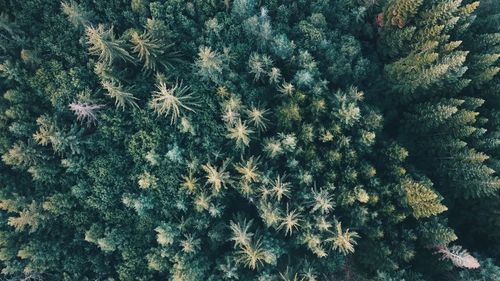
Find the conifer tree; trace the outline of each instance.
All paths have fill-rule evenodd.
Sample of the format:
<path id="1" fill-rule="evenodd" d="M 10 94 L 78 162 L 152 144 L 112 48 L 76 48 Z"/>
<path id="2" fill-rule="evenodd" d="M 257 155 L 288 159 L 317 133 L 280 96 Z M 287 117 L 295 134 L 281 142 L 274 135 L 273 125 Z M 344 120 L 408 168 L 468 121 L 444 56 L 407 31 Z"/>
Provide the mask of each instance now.
<path id="1" fill-rule="evenodd" d="M 500 6 L 496 1 L 481 1 L 473 22 L 467 29 L 461 30 L 461 34 L 464 38 L 464 44 L 470 52 L 467 62 L 468 70 L 465 75 L 471 79 L 471 85 L 462 91 L 464 95 L 468 95 L 482 99 L 484 103 L 478 110 L 480 124 L 485 127 L 480 134 L 475 134 L 473 141 L 475 149 L 484 153 L 487 159 L 484 161 L 490 168 L 498 173 L 498 138 L 499 134 L 498 119 L 498 99 L 497 94 L 499 87 L 498 70 L 499 62 L 498 58 L 499 50 L 499 31 L 498 18 Z M 484 249 L 491 255 L 498 257 L 500 250 L 496 247 L 491 246 L 498 236 L 493 229 L 498 227 L 500 221 L 495 213 L 499 206 L 498 191 L 493 196 L 462 202 L 461 207 L 457 208 L 451 219 L 456 226 L 458 234 L 470 245 Z M 481 242 L 477 241 L 478 236 L 485 237 Z M 474 5 L 472 1 L 467 1 L 468 5 Z"/>
<path id="2" fill-rule="evenodd" d="M 0 1 L 0 103 L 0 279 L 15 280 L 303 280 L 494 280 L 499 275 L 498 218 L 498 8 L 496 1 L 450 0 L 400 0 L 372 1 L 320 0 L 148 1 L 42 0 Z"/>
<path id="3" fill-rule="evenodd" d="M 124 108 L 125 110 L 125 106 L 138 107 L 137 103 L 134 101 L 138 99 L 131 93 L 123 89 L 122 85 L 118 82 L 112 80 L 106 81 L 108 80 L 105 80 L 101 82 L 102 87 L 108 92 L 107 95 L 115 99 L 115 103 L 116 107 L 121 107 L 123 111 Z"/>
<path id="4" fill-rule="evenodd" d="M 476 140 L 485 138 L 485 107 L 489 102 L 486 96 L 478 93 L 482 91 L 480 85 L 495 75 L 495 56 L 488 55 L 482 56 L 473 54 L 480 40 L 474 40 L 468 31 L 477 19 L 474 13 L 480 2 L 468 1 L 412 1 L 408 4 L 404 1 L 389 1 L 380 15 L 379 33 L 381 37 L 380 52 L 387 63 L 384 68 L 384 79 L 389 82 L 389 97 L 391 106 L 403 105 L 402 130 L 395 130 L 401 140 L 409 149 L 412 162 L 434 182 L 434 188 L 444 197 L 449 209 L 448 213 L 453 225 L 461 218 L 468 205 L 477 200 L 484 201 L 491 199 L 473 199 L 479 197 L 494 198 L 498 195 L 499 183 L 493 163 L 491 151 L 479 145 Z M 458 235 L 466 241 L 470 238 L 467 230 L 463 229 Z"/>
<path id="5" fill-rule="evenodd" d="M 97 55 L 100 61 L 106 65 L 110 65 L 117 59 L 125 61 L 133 61 L 132 57 L 126 49 L 124 49 L 122 40 L 116 39 L 114 34 L 113 27 L 107 28 L 101 24 L 96 27 L 91 26 L 87 26 L 85 31 L 87 40 L 89 47 L 89 53 L 93 55 Z"/>
<path id="6" fill-rule="evenodd" d="M 76 27 L 85 27 L 89 25 L 90 25 L 90 20 L 93 15 L 89 12 L 85 11 L 81 6 L 74 1 L 70 0 L 69 2 L 61 2 L 61 9 L 64 14 L 68 17 L 68 21 L 69 21 Z"/>
<path id="7" fill-rule="evenodd" d="M 157 89 L 154 93 L 153 98 L 150 102 L 149 106 L 159 115 L 171 115 L 171 124 L 173 124 L 181 114 L 181 110 L 189 111 L 194 112 L 192 106 L 196 104 L 192 100 L 192 95 L 187 93 L 189 89 L 188 85 L 183 87 L 182 82 L 177 82 L 171 87 L 169 89 L 164 81 L 159 81 L 159 84 L 156 85 Z"/>
<path id="8" fill-rule="evenodd" d="M 423 151 L 417 157 L 423 160 L 430 158 L 436 161 L 434 167 L 439 169 L 441 175 L 433 175 L 444 186 L 449 185 L 454 187 L 446 191 L 451 197 L 475 197 L 493 195 L 500 188 L 498 179 L 495 175 L 495 171 L 487 166 L 486 160 L 490 157 L 485 154 L 467 146 L 466 140 L 478 132 L 479 128 L 475 127 L 477 112 L 475 112 L 478 104 L 482 104 L 481 100 L 470 99 L 466 100 L 444 99 L 438 102 L 427 102 L 416 105 L 404 120 L 409 132 L 417 133 L 421 139 L 409 142 L 415 150 Z M 442 170 L 446 173 L 441 174 Z"/>
<path id="9" fill-rule="evenodd" d="M 383 21 L 380 31 L 382 43 L 379 47 L 382 54 L 386 55 L 389 63 L 384 68 L 385 77 L 390 84 L 390 89 L 396 96 L 398 100 L 404 103 L 417 99 L 422 95 L 429 96 L 440 89 L 446 88 L 450 93 L 456 93 L 466 86 L 471 81 L 462 77 L 467 69 L 464 65 L 468 52 L 458 49 L 462 42 L 450 39 L 450 31 L 463 25 L 467 24 L 467 18 L 474 9 L 465 10 L 460 7 L 460 1 L 455 0 L 443 1 L 417 1 L 395 0 L 387 3 L 382 13 Z M 457 21 L 458 18 L 462 18 L 464 22 Z"/>
<path id="10" fill-rule="evenodd" d="M 131 36 L 130 42 L 135 46 L 131 51 L 137 54 L 140 60 L 144 62 L 144 69 L 150 69 L 154 70 L 156 66 L 156 62 L 160 54 L 161 56 L 160 42 L 156 40 L 152 39 L 152 35 L 145 32 L 141 34 L 134 32 Z"/>
<path id="11" fill-rule="evenodd" d="M 425 187 L 425 185 L 407 180 L 403 182 L 407 200 L 408 203 L 413 210 L 413 215 L 417 218 L 425 217 L 434 216 L 448 209 L 445 206 L 439 203 L 437 196 L 430 188 Z"/>

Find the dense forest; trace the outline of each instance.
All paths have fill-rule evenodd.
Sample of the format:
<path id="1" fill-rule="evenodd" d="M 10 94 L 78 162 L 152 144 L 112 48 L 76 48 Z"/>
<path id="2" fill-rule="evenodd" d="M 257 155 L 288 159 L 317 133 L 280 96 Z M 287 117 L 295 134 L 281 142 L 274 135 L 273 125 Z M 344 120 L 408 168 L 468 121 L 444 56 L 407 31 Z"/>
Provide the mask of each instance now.
<path id="1" fill-rule="evenodd" d="M 500 0 L 197 0 L 0 0 L 0 280 L 135 280 L 208 281 L 241 280 L 274 281 L 416 281 L 439 280 L 468 281 L 500 281 Z"/>

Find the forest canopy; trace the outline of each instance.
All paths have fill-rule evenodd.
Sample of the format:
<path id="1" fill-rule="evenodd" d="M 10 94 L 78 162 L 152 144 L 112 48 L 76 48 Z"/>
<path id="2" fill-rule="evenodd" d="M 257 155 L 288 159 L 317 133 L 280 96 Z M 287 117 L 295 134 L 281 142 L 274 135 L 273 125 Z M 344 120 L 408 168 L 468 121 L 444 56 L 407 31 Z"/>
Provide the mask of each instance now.
<path id="1" fill-rule="evenodd" d="M 465 281 L 500 281 L 500 0 L 292 0 L 0 0 L 0 280 L 164 280 L 179 281 L 218 280 L 301 281 L 343 280 L 406 281 L 448 280 Z"/>

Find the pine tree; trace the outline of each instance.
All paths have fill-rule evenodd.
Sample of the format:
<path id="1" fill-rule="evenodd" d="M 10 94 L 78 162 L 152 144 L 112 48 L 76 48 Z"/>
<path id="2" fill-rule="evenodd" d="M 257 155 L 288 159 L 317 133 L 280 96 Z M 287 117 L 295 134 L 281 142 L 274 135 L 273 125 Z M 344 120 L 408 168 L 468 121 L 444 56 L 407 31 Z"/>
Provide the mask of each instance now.
<path id="1" fill-rule="evenodd" d="M 249 135 L 254 132 L 250 129 L 249 129 L 245 121 L 242 123 L 241 119 L 238 119 L 238 120 L 233 126 L 228 128 L 228 132 L 227 137 L 235 141 L 236 142 L 236 146 L 240 148 L 243 148 L 249 145 L 250 141 Z"/>
<path id="2" fill-rule="evenodd" d="M 183 86 L 182 82 L 177 82 L 171 87 L 169 89 L 164 81 L 160 81 L 156 86 L 158 90 L 154 92 L 153 99 L 150 101 L 149 106 L 156 114 L 161 115 L 171 115 L 171 124 L 175 123 L 181 114 L 181 110 L 189 111 L 194 112 L 192 108 L 196 104 L 192 101 L 193 97 L 192 94 L 187 94 L 189 87 L 187 86 Z"/>
<path id="3" fill-rule="evenodd" d="M 350 232 L 348 228 L 344 231 L 343 232 L 340 222 L 336 222 L 335 226 L 336 232 L 335 236 L 326 240 L 327 242 L 331 242 L 333 250 L 337 250 L 338 249 L 341 253 L 346 254 L 354 252 L 354 247 L 357 243 L 355 242 L 354 238 L 358 238 L 360 236 L 355 232 Z"/>
<path id="4" fill-rule="evenodd" d="M 0 26 L 0 100 L 0 279 L 111 280 L 345 280 L 487 280 L 500 274 L 489 257 L 498 257 L 498 131 L 498 3 L 485 0 L 480 5 L 472 0 L 364 0 L 258 1 L 254 0 L 214 1 L 72 1 L 27 0 L 1 2 Z M 103 107 L 110 96 L 116 105 Z M 472 255 L 451 243 L 465 245 Z"/>
<path id="5" fill-rule="evenodd" d="M 69 21 L 76 27 L 85 27 L 90 25 L 90 21 L 93 16 L 92 13 L 86 11 L 78 4 L 75 1 L 71 0 L 68 2 L 61 2 L 61 9 L 64 14 L 68 17 L 68 21 Z"/>
<path id="6" fill-rule="evenodd" d="M 104 25 L 101 24 L 96 27 L 90 26 L 86 26 L 86 36 L 90 54 L 98 56 L 99 61 L 103 62 L 104 64 L 109 66 L 117 59 L 125 61 L 133 61 L 133 57 L 123 47 L 123 41 L 115 38 L 113 27 L 106 29 Z"/>
<path id="7" fill-rule="evenodd" d="M 221 54 L 216 51 L 212 50 L 211 47 L 201 46 L 198 52 L 198 58 L 195 63 L 198 70 L 198 74 L 205 80 L 212 81 L 216 83 L 220 83 L 222 78 L 221 77 L 223 69 L 223 58 Z"/>
<path id="8" fill-rule="evenodd" d="M 146 31 L 141 34 L 137 32 L 132 33 L 130 41 L 134 46 L 132 52 L 137 54 L 139 60 L 143 61 L 144 65 L 144 69 L 151 70 L 155 70 L 158 61 L 163 53 L 160 41 L 153 38 L 151 34 Z"/>
<path id="9" fill-rule="evenodd" d="M 133 108 L 139 108 L 136 102 L 137 98 L 131 93 L 124 89 L 120 83 L 112 80 L 108 81 L 105 80 L 101 82 L 102 87 L 108 92 L 107 95 L 115 99 L 115 103 L 116 107 L 121 107 L 124 111 L 125 106 L 129 106 Z"/>

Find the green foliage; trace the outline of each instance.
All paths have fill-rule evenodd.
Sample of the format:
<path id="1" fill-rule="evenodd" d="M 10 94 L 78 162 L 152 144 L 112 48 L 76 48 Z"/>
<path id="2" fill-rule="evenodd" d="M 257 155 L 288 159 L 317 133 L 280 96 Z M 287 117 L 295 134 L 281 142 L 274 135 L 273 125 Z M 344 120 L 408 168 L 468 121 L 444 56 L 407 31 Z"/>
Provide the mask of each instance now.
<path id="1" fill-rule="evenodd" d="M 443 205 L 439 202 L 438 195 L 434 193 L 431 189 L 420 183 L 409 181 L 403 181 L 403 185 L 406 193 L 406 198 L 408 203 L 413 210 L 413 215 L 417 218 L 427 217 L 434 216 L 442 212 L 447 210 L 447 207 Z"/>
<path id="2" fill-rule="evenodd" d="M 453 41 L 448 34 L 455 28 L 459 28 L 461 24 L 470 21 L 469 16 L 473 9 L 466 11 L 460 9 L 460 1 L 428 1 L 425 5 L 423 1 L 390 1 L 386 4 L 385 9 L 381 16 L 383 20 L 381 31 L 383 42 L 381 52 L 387 54 L 389 63 L 384 66 L 385 76 L 390 85 L 390 90 L 398 95 L 398 99 L 405 103 L 418 99 L 422 95 L 429 96 L 440 89 L 447 89 L 451 92 L 456 93 L 466 86 L 471 81 L 462 77 L 468 68 L 464 65 L 468 52 L 458 49 L 462 41 Z M 463 23 L 458 20 L 459 16 L 463 18 Z"/>
<path id="3" fill-rule="evenodd" d="M 0 1 L 0 92 L 0 280 L 289 280 L 497 280 L 500 236 L 499 189 L 499 27 L 500 4 L 495 1 L 423 0 L 353 1 L 341 0 L 283 1 L 279 0 L 189 1 L 94 1 Z"/>
<path id="4" fill-rule="evenodd" d="M 100 61 L 107 65 L 111 65 L 116 59 L 120 59 L 126 61 L 130 61 L 133 59 L 129 52 L 122 47 L 123 41 L 115 38 L 113 27 L 107 28 L 103 25 L 98 25 L 97 27 L 87 26 L 85 31 L 88 45 L 89 45 L 89 53 L 93 55 L 97 55 Z"/>
<path id="5" fill-rule="evenodd" d="M 221 54 L 213 50 L 209 47 L 205 46 L 201 46 L 198 51 L 198 57 L 194 65 L 198 68 L 198 73 L 201 77 L 203 79 L 208 81 L 212 81 L 216 83 L 220 83 L 222 78 L 221 77 L 223 70 L 223 59 Z"/>
<path id="6" fill-rule="evenodd" d="M 61 2 L 61 9 L 64 14 L 68 17 L 68 21 L 69 21 L 76 27 L 85 26 L 83 27 L 90 25 L 90 20 L 92 16 L 92 14 L 82 9 L 82 7 L 74 1 L 70 0 L 70 2 Z"/>
<path id="7" fill-rule="evenodd" d="M 162 53 L 159 40 L 156 40 L 152 38 L 151 34 L 145 32 L 141 34 L 137 32 L 133 32 L 130 41 L 134 46 L 132 50 L 133 53 L 136 53 L 140 60 L 144 62 L 144 69 L 150 69 L 154 70 L 156 67 L 156 61 L 160 58 L 158 58 Z"/>
<path id="8" fill-rule="evenodd" d="M 127 92 L 129 91 L 124 90 L 121 84 L 114 81 L 102 81 L 101 84 L 103 88 L 107 91 L 107 95 L 115 99 L 115 103 L 116 107 L 121 107 L 123 111 L 124 108 L 125 110 L 125 106 L 136 107 L 138 107 L 137 103 L 134 101 L 138 99 L 132 95 L 134 94 Z"/>
<path id="9" fill-rule="evenodd" d="M 176 82 L 171 88 L 167 88 L 165 81 L 159 81 L 159 84 L 156 85 L 157 89 L 154 93 L 153 98 L 149 104 L 150 108 L 158 115 L 171 115 L 171 123 L 173 124 L 181 114 L 181 109 L 184 110 L 194 112 L 194 111 L 190 106 L 195 104 L 189 99 L 193 99 L 192 98 L 191 94 L 186 94 L 189 89 L 189 87 L 182 85 L 182 80 L 180 83 Z"/>

